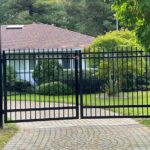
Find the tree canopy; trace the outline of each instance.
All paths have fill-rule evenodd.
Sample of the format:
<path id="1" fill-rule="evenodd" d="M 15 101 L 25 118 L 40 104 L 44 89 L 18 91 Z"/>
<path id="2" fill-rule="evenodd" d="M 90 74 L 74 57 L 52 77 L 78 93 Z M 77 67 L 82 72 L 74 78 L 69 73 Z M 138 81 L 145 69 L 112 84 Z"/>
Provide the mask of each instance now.
<path id="1" fill-rule="evenodd" d="M 111 7 L 110 4 L 107 4 L 102 1 L 104 0 L 92 0 L 94 1 L 88 0 L 0 0 L 1 5 L 0 6 L 0 23 L 3 24 L 28 24 L 34 22 L 39 22 L 47 24 L 53 24 L 59 27 L 67 28 L 68 29 L 86 34 L 93 36 L 96 36 L 115 29 L 115 23 L 113 15 L 113 11 L 111 11 Z"/>
<path id="2" fill-rule="evenodd" d="M 56 3 L 55 1 L 35 0 L 3 0 L 3 4 L 0 7 L 0 11 L 2 19 L 1 20 L 1 24 L 28 24 L 34 22 L 40 22 L 50 24 L 54 24 L 58 26 L 62 26 L 63 27 L 66 22 L 65 18 L 66 14 L 64 7 L 62 4 L 63 3 Z"/>
<path id="3" fill-rule="evenodd" d="M 111 10 L 111 5 L 109 4 L 104 3 L 103 0 L 75 0 L 77 1 L 71 0 L 66 0 L 66 2 L 65 6 L 68 16 L 68 20 L 69 24 L 68 24 L 70 29 L 73 28 L 73 29 L 89 35 L 97 36 L 97 35 L 106 33 L 107 32 L 115 29 L 115 21 L 113 15 L 114 14 Z"/>
<path id="4" fill-rule="evenodd" d="M 119 22 L 123 25 L 122 26 L 130 28 L 135 30 L 137 36 L 142 45 L 145 46 L 146 50 L 148 50 L 150 51 L 150 15 L 150 1 L 148 0 L 115 0 L 113 5 L 112 7 L 113 9 L 116 13 L 116 18 L 121 21 Z"/>

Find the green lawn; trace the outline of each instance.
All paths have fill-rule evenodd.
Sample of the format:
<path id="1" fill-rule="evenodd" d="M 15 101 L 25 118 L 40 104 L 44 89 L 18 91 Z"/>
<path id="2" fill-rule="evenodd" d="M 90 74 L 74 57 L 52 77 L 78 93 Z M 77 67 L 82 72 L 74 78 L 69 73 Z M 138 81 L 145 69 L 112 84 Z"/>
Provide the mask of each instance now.
<path id="1" fill-rule="evenodd" d="M 148 92 L 143 92 L 139 91 L 137 92 L 130 92 L 122 94 L 121 95 L 120 97 L 116 96 L 117 97 L 108 97 L 106 94 L 102 93 L 91 94 L 83 95 L 83 104 L 86 106 L 100 106 L 125 105 L 150 105 L 150 100 L 148 98 L 150 95 L 150 91 Z M 76 103 L 75 95 L 55 96 L 46 96 L 35 94 L 20 94 L 22 95 L 17 94 L 19 95 L 14 96 L 16 95 L 8 96 L 7 99 L 8 99 L 20 101 L 25 101 L 45 102 L 68 103 Z M 146 107 L 137 108 L 136 106 L 135 108 L 129 107 L 131 108 L 111 108 L 112 111 L 119 112 L 127 115 L 130 114 L 130 115 L 143 114 L 143 115 L 148 113 L 149 112 L 150 114 L 150 109 Z"/>
<path id="2" fill-rule="evenodd" d="M 137 119 L 138 122 L 145 125 L 146 126 L 150 128 L 150 118 L 143 118 L 141 119 Z"/>
<path id="3" fill-rule="evenodd" d="M 17 131 L 17 129 L 15 125 L 13 124 L 6 124 L 4 129 L 0 129 L 0 150 L 3 148 L 3 147 L 8 141 Z"/>
<path id="4" fill-rule="evenodd" d="M 98 106 L 125 105 L 138 105 L 136 104 L 143 105 L 150 105 L 150 97 L 148 100 L 148 98 L 150 95 L 150 91 L 148 92 L 143 92 L 143 94 L 140 90 L 138 93 L 136 92 L 131 93 L 133 92 L 124 93 L 124 99 L 123 97 L 117 98 L 119 97 L 111 97 L 109 98 L 106 94 L 102 93 L 91 94 L 83 95 L 83 104 L 86 106 Z M 72 95 L 60 96 L 46 96 L 35 94 L 20 94 L 22 95 L 17 94 L 16 96 L 14 95 L 8 96 L 7 98 L 8 100 L 25 101 L 45 102 L 50 102 L 63 103 L 61 102 L 68 103 L 76 103 L 75 96 L 76 95 L 70 96 Z M 0 150 L 5 145 L 12 136 L 16 133 L 17 129 L 14 125 L 9 124 L 7 125 L 6 126 L 4 130 L 0 129 Z M 111 108 L 111 111 L 120 112 L 118 113 L 123 113 L 124 115 L 128 115 L 128 114 L 132 115 L 141 114 L 145 115 L 149 113 L 150 115 L 150 107 L 149 109 L 145 107 L 146 108 L 134 108 L 130 107 L 132 108 Z M 150 127 L 150 119 L 138 119 L 139 122 L 149 127 Z"/>

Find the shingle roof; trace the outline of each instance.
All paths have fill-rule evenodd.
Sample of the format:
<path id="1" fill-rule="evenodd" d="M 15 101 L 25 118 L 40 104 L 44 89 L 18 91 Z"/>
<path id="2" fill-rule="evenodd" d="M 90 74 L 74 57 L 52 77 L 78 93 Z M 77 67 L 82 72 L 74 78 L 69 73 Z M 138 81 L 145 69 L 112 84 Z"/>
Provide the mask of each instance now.
<path id="1" fill-rule="evenodd" d="M 83 48 L 89 45 L 94 39 L 94 37 L 89 36 L 81 34 L 76 32 L 70 31 L 66 29 L 59 28 L 52 25 L 42 24 L 38 24 L 32 23 L 34 24 L 24 25 L 25 26 L 21 29 L 7 29 L 7 26 L 5 25 L 2 26 L 2 48 L 3 50 L 12 49 L 26 49 L 31 48 L 29 49 L 46 48 L 44 49 L 51 48 Z"/>

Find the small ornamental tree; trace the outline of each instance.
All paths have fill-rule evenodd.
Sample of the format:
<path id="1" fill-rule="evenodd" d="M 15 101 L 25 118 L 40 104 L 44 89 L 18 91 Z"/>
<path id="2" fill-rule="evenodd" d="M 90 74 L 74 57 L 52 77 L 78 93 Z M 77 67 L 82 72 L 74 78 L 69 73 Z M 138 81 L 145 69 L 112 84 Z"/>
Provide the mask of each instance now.
<path id="1" fill-rule="evenodd" d="M 137 52 L 139 53 L 131 52 L 136 50 L 138 50 L 137 51 L 142 49 L 142 48 L 138 42 L 137 42 L 135 34 L 127 30 L 123 30 L 119 31 L 116 31 L 110 32 L 105 35 L 97 37 L 93 42 L 90 47 L 91 52 L 98 52 L 96 51 L 105 52 L 107 53 L 102 53 L 99 55 L 103 56 L 99 59 L 91 59 L 89 63 L 90 66 L 98 68 L 96 75 L 100 77 L 99 78 L 104 80 L 105 82 L 105 90 L 108 94 L 109 95 L 113 95 L 113 96 L 117 94 L 121 91 L 125 90 L 128 91 L 138 87 L 137 86 L 136 80 L 138 76 L 143 76 L 145 72 L 145 61 L 146 60 L 141 57 L 141 53 Z M 128 56 L 139 56 L 137 57 L 133 57 L 129 58 Z M 95 56 L 99 54 L 94 54 Z"/>
<path id="2" fill-rule="evenodd" d="M 47 83 L 55 81 L 59 81 L 59 75 L 61 75 L 62 69 L 62 67 L 57 60 L 53 59 L 49 60 L 48 59 L 46 60 L 39 60 L 32 75 L 33 78 L 35 82 L 39 85 L 43 83 Z"/>

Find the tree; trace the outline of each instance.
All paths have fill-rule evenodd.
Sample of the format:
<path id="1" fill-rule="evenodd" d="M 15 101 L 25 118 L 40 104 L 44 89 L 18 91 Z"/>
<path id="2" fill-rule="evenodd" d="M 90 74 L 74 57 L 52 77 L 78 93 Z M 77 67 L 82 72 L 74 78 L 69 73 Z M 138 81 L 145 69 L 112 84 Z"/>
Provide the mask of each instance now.
<path id="1" fill-rule="evenodd" d="M 145 71 L 145 59 L 142 58 L 140 52 L 132 52 L 136 50 L 141 50 L 142 47 L 140 45 L 137 41 L 134 33 L 127 30 L 122 30 L 120 31 L 116 31 L 110 32 L 105 35 L 97 37 L 93 42 L 90 47 L 92 52 L 96 52 L 99 51 L 102 53 L 98 55 L 102 56 L 101 57 L 100 59 L 96 59 L 96 60 L 91 59 L 89 63 L 91 67 L 97 67 L 98 69 L 97 73 L 95 74 L 100 77 L 99 78 L 104 80 L 105 84 L 105 89 L 109 95 L 115 95 L 122 91 L 126 90 L 127 91 L 137 88 L 137 84 L 136 80 L 140 75 L 140 77 L 144 75 Z M 131 58 L 127 56 L 134 56 L 134 57 Z M 98 54 L 92 54 L 97 56 Z M 131 49 L 132 46 L 132 51 Z"/>
<path id="2" fill-rule="evenodd" d="M 75 0 L 77 1 L 71 0 L 66 0 L 65 6 L 68 16 L 68 28 L 71 29 L 78 31 L 82 33 L 94 36 L 96 36 L 100 34 L 103 34 L 108 31 L 116 29 L 115 28 L 115 19 L 114 21 L 113 14 L 114 14 L 111 10 L 111 9 L 110 5 L 103 2 L 103 0 Z"/>
<path id="3" fill-rule="evenodd" d="M 99 34 L 103 34 L 108 31 L 116 29 L 115 28 L 114 13 L 111 9 L 110 4 L 107 4 L 102 1 L 104 0 L 92 0 L 94 1 L 88 0 L 0 0 L 1 3 L 0 8 L 0 18 L 1 24 L 29 24 L 33 22 L 39 22 L 47 24 L 53 24 L 59 27 L 67 28 L 67 29 L 79 32 L 93 36 L 97 36 Z"/>
<path id="4" fill-rule="evenodd" d="M 34 80 L 35 80 L 35 82 L 39 85 L 43 83 L 47 83 L 57 81 L 59 80 L 59 75 L 61 75 L 62 69 L 62 67 L 57 60 L 53 59 L 54 60 L 50 59 L 52 60 L 39 60 L 32 75 Z"/>
<path id="5" fill-rule="evenodd" d="M 0 5 L 1 3 L 0 8 L 0 24 L 3 24 L 7 23 L 8 20 L 12 21 L 11 20 L 11 19 L 14 15 L 14 12 L 10 9 L 9 9 L 8 5 L 9 7 L 8 0 L 0 0 Z"/>
<path id="6" fill-rule="evenodd" d="M 36 7 L 34 6 L 37 0 L 14 0 L 11 5 L 12 8 L 12 9 L 16 9 L 16 10 L 20 11 L 24 10 L 28 12 L 29 16 L 31 16 L 35 13 L 33 12 L 36 12 Z"/>
<path id="7" fill-rule="evenodd" d="M 66 0 L 65 2 L 64 0 L 64 5 L 67 15 L 67 23 L 68 21 L 67 26 L 67 28 L 71 30 L 78 31 L 80 30 L 80 23 L 82 11 L 82 7 L 83 7 L 81 3 L 82 0 L 75 0 L 77 1 L 71 0 Z"/>
<path id="8" fill-rule="evenodd" d="M 54 24 L 58 26 L 66 27 L 66 14 L 65 9 L 63 3 L 59 2 L 56 3 L 55 0 L 54 1 L 38 0 L 0 0 L 3 1 L 2 5 L 0 6 L 1 22 L 3 24 L 28 24 L 34 22 L 40 22 L 48 24 Z"/>
<path id="9" fill-rule="evenodd" d="M 82 24 L 81 25 L 80 31 L 89 35 L 96 36 L 100 34 L 103 34 L 109 31 L 111 31 L 115 29 L 115 21 L 113 15 L 114 14 L 111 10 L 111 8 L 109 4 L 105 4 L 102 0 L 96 1 L 98 0 L 85 0 L 83 3 L 83 13 L 81 19 Z"/>
<path id="10" fill-rule="evenodd" d="M 150 40 L 149 42 L 150 36 L 150 21 L 149 17 L 150 13 L 150 1 L 148 0 L 115 0 L 112 8 L 116 11 L 116 17 L 122 24 L 124 26 L 135 30 L 137 36 L 142 45 L 146 48 L 146 50 L 150 51 Z"/>

